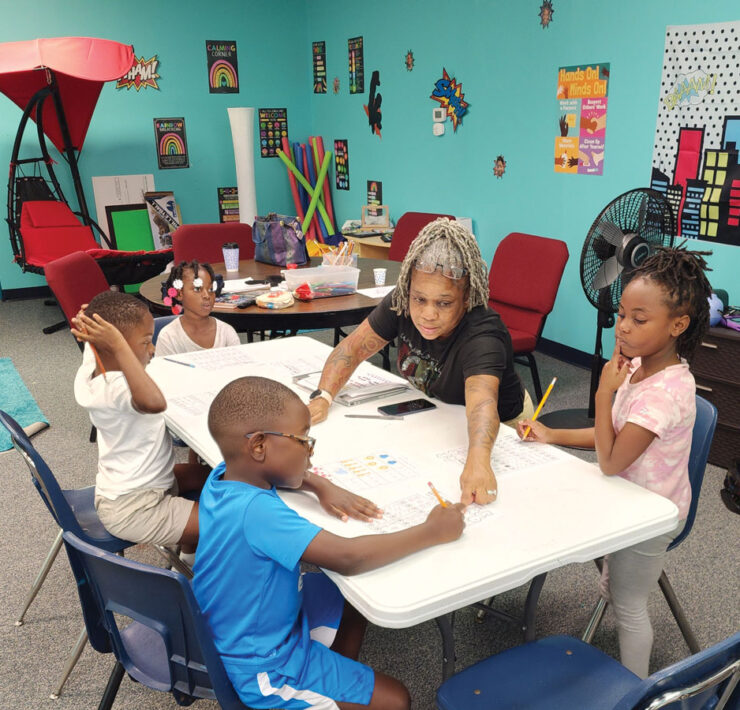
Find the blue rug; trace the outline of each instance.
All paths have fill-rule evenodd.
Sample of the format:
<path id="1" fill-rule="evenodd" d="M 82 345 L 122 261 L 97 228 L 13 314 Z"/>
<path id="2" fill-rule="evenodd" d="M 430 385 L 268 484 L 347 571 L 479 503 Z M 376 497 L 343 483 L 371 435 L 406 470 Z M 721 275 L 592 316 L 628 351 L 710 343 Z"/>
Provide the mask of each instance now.
<path id="1" fill-rule="evenodd" d="M 11 415 L 26 431 L 30 435 L 48 426 L 48 422 L 30 393 L 12 362 L 11 358 L 0 358 L 0 409 Z M 12 448 L 11 439 L 5 428 L 0 424 L 0 452 Z"/>

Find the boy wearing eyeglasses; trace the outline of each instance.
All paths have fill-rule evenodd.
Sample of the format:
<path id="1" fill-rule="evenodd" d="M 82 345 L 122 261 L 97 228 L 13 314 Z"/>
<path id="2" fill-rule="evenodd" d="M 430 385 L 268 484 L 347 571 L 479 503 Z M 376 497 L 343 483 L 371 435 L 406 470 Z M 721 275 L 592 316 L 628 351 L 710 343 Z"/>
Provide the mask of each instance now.
<path id="1" fill-rule="evenodd" d="M 497 482 L 491 466 L 491 452 L 501 422 L 514 426 L 517 420 L 534 414 L 532 403 L 515 370 L 511 337 L 499 315 L 488 306 L 489 289 L 487 268 L 474 236 L 458 222 L 442 217 L 426 225 L 412 243 L 402 264 L 397 285 L 356 329 L 336 346 L 325 363 L 317 390 L 312 394 L 309 406 L 314 424 L 325 419 L 333 399 L 349 379 L 359 364 L 394 340 L 398 343 L 397 367 L 400 375 L 425 394 L 448 403 L 465 405 L 469 436 L 467 459 L 460 477 L 462 503 L 489 503 L 497 498 Z"/>
<path id="2" fill-rule="evenodd" d="M 278 496 L 275 488 L 302 489 L 320 493 L 324 507 L 332 511 L 331 499 L 349 498 L 356 517 L 368 520 L 381 514 L 374 505 L 308 472 L 315 440 L 309 436 L 310 413 L 295 393 L 280 383 L 262 377 L 243 377 L 228 384 L 215 398 L 208 415 L 208 427 L 225 459 L 209 476 L 200 499 L 200 539 L 194 570 L 193 588 L 227 672 L 243 703 L 252 708 L 354 708 L 360 706 L 376 710 L 407 710 L 411 701 L 403 684 L 356 661 L 367 622 L 344 601 L 335 585 L 322 573 L 300 574 L 300 561 L 348 575 L 371 570 L 427 547 L 457 539 L 463 530 L 463 506 L 435 507 L 424 523 L 396 533 L 345 538 L 328 533 L 291 510 Z"/>

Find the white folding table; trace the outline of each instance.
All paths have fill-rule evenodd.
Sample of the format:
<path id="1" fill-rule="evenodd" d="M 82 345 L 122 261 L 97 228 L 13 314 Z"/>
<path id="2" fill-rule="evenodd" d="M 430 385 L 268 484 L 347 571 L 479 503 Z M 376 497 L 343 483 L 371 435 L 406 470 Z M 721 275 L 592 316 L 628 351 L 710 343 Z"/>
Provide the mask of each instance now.
<path id="1" fill-rule="evenodd" d="M 370 621 L 383 627 L 404 628 L 435 618 L 443 635 L 443 676 L 448 677 L 454 669 L 452 618 L 453 611 L 532 581 L 524 616 L 525 640 L 533 639 L 536 605 L 547 571 L 572 563 L 585 562 L 672 530 L 678 523 L 678 510 L 671 501 L 616 476 L 606 477 L 593 465 L 551 446 L 517 443 L 514 431 L 502 425 L 494 452 L 505 456 L 495 468 L 499 492 L 490 518 L 466 527 L 460 540 L 425 550 L 374 571 L 350 577 L 327 571 L 348 601 Z M 217 392 L 230 381 L 243 375 L 264 375 L 291 385 L 306 401 L 307 393 L 292 386 L 292 376 L 321 366 L 331 348 L 310 338 L 301 336 L 177 356 L 178 363 L 155 357 L 148 370 L 169 401 L 165 415 L 169 428 L 212 466 L 223 458 L 207 429 L 207 408 Z M 317 440 L 313 463 L 318 464 L 386 452 L 405 458 L 417 468 L 424 485 L 430 479 L 451 497 L 459 492 L 461 465 L 437 453 L 466 450 L 467 433 L 464 407 L 435 401 L 438 408 L 395 420 L 345 418 L 344 414 L 375 413 L 378 405 L 419 396 L 411 392 L 351 407 L 332 406 L 328 419 L 310 430 Z M 325 513 L 311 494 L 282 490 L 284 501 L 311 521 L 338 535 L 353 536 L 366 533 L 370 524 L 354 521 L 343 523 Z M 380 505 L 419 484 L 417 480 L 363 493 Z M 549 462 L 521 467 L 530 447 L 541 447 Z M 366 362 L 360 369 L 396 378 Z"/>

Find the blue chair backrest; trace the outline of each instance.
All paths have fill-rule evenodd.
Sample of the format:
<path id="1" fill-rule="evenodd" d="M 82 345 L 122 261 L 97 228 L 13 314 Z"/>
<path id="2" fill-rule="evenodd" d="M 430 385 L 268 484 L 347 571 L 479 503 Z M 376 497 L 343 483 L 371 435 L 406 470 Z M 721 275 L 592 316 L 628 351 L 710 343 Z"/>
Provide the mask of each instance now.
<path id="1" fill-rule="evenodd" d="M 180 316 L 174 315 L 170 315 L 166 316 L 162 316 L 154 318 L 154 329 L 152 339 L 152 344 L 156 346 L 156 342 L 162 329 L 176 318 Z"/>
<path id="2" fill-rule="evenodd" d="M 87 533 L 81 528 L 54 475 L 44 460 L 34 447 L 29 438 L 17 422 L 8 414 L 0 410 L 0 422 L 8 431 L 14 446 L 26 463 L 32 476 L 32 480 L 41 497 L 57 523 L 63 530 L 69 530 L 79 536 L 85 538 Z"/>
<path id="3" fill-rule="evenodd" d="M 619 701 L 613 710 L 633 710 L 637 708 L 659 707 L 674 710 L 706 710 L 723 707 L 727 710 L 733 710 L 739 707 L 740 695 L 740 631 L 732 636 L 701 652 L 678 662 L 661 671 L 655 673 L 643 681 Z M 661 696 L 682 689 L 686 689 L 696 685 L 696 695 L 683 699 L 677 696 L 687 693 L 678 694 L 674 701 L 652 705 L 651 703 Z M 717 704 L 720 699 L 726 701 L 721 706 Z"/>
<path id="4" fill-rule="evenodd" d="M 677 546 L 689 533 L 695 519 L 702 485 L 708 456 L 717 422 L 717 410 L 715 406 L 697 394 L 696 399 L 696 417 L 692 435 L 692 440 L 688 468 L 692 497 L 685 525 L 680 535 L 675 538 L 668 548 L 670 550 Z"/>
<path id="5" fill-rule="evenodd" d="M 150 687 L 172 693 L 179 704 L 188 704 L 194 698 L 208 698 L 217 700 L 223 709 L 245 709 L 231 685 L 190 585 L 184 576 L 176 572 L 146 565 L 114 555 L 84 542 L 74 535 L 64 532 L 64 542 L 77 583 L 86 623 L 102 618 L 116 657 L 132 677 Z M 147 648 L 152 650 L 144 656 L 153 666 L 142 668 L 127 649 L 127 638 L 138 637 L 146 640 Z M 139 627 L 129 627 L 121 634 L 115 614 L 132 619 Z M 84 610 L 91 599 L 95 599 L 95 609 Z M 152 670 L 161 659 L 166 666 Z M 86 588 L 93 593 L 83 595 Z"/>

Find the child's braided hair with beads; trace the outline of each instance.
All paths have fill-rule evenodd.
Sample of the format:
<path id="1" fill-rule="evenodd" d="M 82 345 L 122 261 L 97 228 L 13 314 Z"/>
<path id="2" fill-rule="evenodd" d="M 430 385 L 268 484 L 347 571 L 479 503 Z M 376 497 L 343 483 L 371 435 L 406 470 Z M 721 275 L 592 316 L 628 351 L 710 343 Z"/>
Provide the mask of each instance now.
<path id="1" fill-rule="evenodd" d="M 173 314 L 178 315 L 182 313 L 182 306 L 177 296 L 178 292 L 183 286 L 183 276 L 185 272 L 189 270 L 193 272 L 194 279 L 198 277 L 198 273 L 202 269 L 208 273 L 212 280 L 211 290 L 215 292 L 216 296 L 220 295 L 223 289 L 224 281 L 221 275 L 216 275 L 212 267 L 209 263 L 202 263 L 195 260 L 190 261 L 182 261 L 171 269 L 166 281 L 162 282 L 162 297 L 164 305 L 172 308 Z"/>

